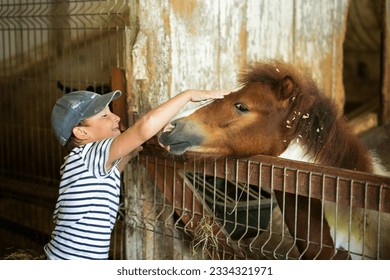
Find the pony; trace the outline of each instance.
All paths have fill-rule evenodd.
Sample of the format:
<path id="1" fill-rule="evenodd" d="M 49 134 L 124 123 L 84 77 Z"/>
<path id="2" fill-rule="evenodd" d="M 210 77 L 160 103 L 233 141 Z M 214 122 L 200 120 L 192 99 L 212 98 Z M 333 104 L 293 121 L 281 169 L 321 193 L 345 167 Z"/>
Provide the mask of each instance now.
<path id="1" fill-rule="evenodd" d="M 238 76 L 239 88 L 221 100 L 217 100 L 174 119 L 162 132 L 158 138 L 159 143 L 173 155 L 182 155 L 188 151 L 205 156 L 233 156 L 237 158 L 251 157 L 260 154 L 354 170 L 390 176 L 380 164 L 377 159 L 348 128 L 346 121 L 339 113 L 334 102 L 321 91 L 310 75 L 304 74 L 291 64 L 276 60 L 253 62 Z M 324 201 L 325 223 L 321 214 L 321 200 L 310 199 L 311 207 L 310 228 L 310 236 L 314 236 L 323 222 L 323 242 L 336 249 L 328 252 L 324 250 L 318 256 L 315 248 L 311 247 L 307 250 L 307 242 L 297 240 L 297 246 L 300 251 L 304 251 L 304 258 L 335 258 L 339 254 L 340 258 L 345 258 L 340 248 L 351 252 L 347 257 L 352 259 L 365 258 L 375 258 L 390 259 L 390 214 L 361 209 L 354 210 L 351 217 L 350 207 L 338 205 L 336 210 L 335 203 Z M 296 203 L 295 196 L 288 194 L 274 193 L 280 206 L 285 199 L 285 213 L 294 213 L 294 206 L 299 203 L 297 218 L 307 222 L 305 210 L 309 202 L 308 198 L 300 197 Z M 303 238 L 307 236 L 308 225 L 297 224 L 296 235 Z M 287 227 L 292 230 L 295 225 L 286 219 Z M 381 234 L 377 233 L 379 221 Z"/>

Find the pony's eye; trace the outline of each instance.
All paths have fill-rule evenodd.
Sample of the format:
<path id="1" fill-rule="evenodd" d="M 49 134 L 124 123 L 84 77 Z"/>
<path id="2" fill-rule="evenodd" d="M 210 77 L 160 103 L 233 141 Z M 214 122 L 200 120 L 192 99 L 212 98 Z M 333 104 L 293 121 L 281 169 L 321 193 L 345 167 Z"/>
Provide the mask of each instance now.
<path id="1" fill-rule="evenodd" d="M 248 106 L 242 103 L 236 103 L 235 106 L 237 110 L 244 113 L 249 111 L 248 107 L 246 107 Z"/>

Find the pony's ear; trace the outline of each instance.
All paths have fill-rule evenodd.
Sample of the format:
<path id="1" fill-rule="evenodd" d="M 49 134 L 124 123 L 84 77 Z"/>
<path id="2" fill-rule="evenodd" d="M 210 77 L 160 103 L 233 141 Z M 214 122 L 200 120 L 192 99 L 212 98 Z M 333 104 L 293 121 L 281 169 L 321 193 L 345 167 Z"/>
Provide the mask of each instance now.
<path id="1" fill-rule="evenodd" d="M 293 96 L 294 96 L 294 93 L 297 92 L 298 89 L 296 84 L 293 79 L 289 76 L 287 76 L 281 81 L 279 89 L 279 99 L 283 100 L 284 99 L 288 99 Z"/>

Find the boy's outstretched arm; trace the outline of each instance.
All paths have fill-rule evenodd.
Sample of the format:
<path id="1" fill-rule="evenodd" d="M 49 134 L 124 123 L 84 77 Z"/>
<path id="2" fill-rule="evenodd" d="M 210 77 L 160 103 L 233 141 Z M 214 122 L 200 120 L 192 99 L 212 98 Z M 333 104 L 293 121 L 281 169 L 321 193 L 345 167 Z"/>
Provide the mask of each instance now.
<path id="1" fill-rule="evenodd" d="M 116 137 L 112 144 L 111 143 L 110 155 L 107 163 L 108 167 L 116 160 L 125 156 L 154 136 L 190 101 L 195 101 L 193 102 L 209 99 L 221 99 L 231 91 L 226 90 L 217 90 L 213 91 L 205 90 L 188 90 L 179 94 L 153 109 L 147 113 L 138 120 L 130 127 L 120 135 Z"/>
<path id="2" fill-rule="evenodd" d="M 134 149 L 134 150 L 123 157 L 122 158 L 118 165 L 118 168 L 120 172 L 122 172 L 130 160 L 135 157 L 138 156 L 139 152 L 140 152 L 144 149 L 143 148 L 142 146 L 139 146 Z"/>

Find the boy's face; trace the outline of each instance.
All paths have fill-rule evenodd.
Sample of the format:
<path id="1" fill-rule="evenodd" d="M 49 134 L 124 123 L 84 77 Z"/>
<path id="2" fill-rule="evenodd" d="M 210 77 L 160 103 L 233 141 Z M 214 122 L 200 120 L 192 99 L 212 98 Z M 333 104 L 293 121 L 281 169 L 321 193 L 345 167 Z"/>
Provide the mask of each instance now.
<path id="1" fill-rule="evenodd" d="M 108 138 L 117 136 L 121 134 L 121 132 L 119 128 L 119 124 L 120 118 L 116 115 L 111 112 L 107 105 L 102 111 L 91 117 L 84 120 L 83 123 L 83 128 L 88 135 L 88 142 L 93 142 L 102 140 Z"/>

